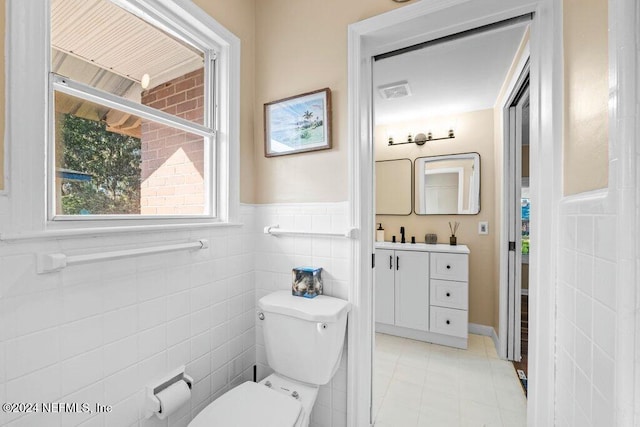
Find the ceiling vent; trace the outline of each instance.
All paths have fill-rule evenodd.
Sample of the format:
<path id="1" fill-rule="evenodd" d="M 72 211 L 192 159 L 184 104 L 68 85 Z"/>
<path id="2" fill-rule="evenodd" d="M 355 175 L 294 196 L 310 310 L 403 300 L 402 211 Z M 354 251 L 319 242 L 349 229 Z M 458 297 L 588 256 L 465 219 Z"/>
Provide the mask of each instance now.
<path id="1" fill-rule="evenodd" d="M 378 89 L 383 99 L 395 99 L 404 97 L 412 95 L 407 81 L 401 81 L 395 83 L 379 86 Z"/>

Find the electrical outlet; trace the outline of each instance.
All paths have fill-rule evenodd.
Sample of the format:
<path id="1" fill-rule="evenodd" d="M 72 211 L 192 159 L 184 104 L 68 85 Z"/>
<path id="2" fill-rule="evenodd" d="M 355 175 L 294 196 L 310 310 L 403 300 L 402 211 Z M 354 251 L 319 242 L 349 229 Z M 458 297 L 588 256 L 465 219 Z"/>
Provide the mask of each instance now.
<path id="1" fill-rule="evenodd" d="M 484 235 L 489 234 L 489 228 L 488 222 L 484 221 L 478 223 L 478 233 L 482 235 L 483 233 Z"/>

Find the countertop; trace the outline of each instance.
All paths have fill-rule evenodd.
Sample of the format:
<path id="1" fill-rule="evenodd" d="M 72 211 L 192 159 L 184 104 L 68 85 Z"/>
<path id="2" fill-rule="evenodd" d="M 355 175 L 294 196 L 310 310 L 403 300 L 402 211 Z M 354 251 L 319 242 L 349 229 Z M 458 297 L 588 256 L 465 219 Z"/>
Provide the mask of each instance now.
<path id="1" fill-rule="evenodd" d="M 460 254 L 469 254 L 470 252 L 469 248 L 465 245 L 434 244 L 417 243 L 413 244 L 409 243 L 394 243 L 384 241 L 386 242 L 375 242 L 374 247 L 377 249 L 382 249 L 418 251 L 438 252 Z"/>

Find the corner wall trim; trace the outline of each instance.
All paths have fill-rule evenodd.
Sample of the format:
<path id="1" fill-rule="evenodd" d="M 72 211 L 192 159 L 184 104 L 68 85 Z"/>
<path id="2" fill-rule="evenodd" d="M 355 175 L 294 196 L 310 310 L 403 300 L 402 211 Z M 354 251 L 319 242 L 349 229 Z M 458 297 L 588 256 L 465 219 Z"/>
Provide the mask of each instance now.
<path id="1" fill-rule="evenodd" d="M 484 325 L 472 323 L 469 323 L 468 326 L 469 333 L 479 335 L 492 337 L 496 334 L 495 329 L 491 326 Z"/>
<path id="2" fill-rule="evenodd" d="M 491 337 L 495 347 L 497 353 L 499 354 L 500 345 L 500 341 L 498 336 L 495 330 L 492 326 L 482 325 L 481 324 L 469 323 L 468 327 L 469 333 L 478 335 Z"/>

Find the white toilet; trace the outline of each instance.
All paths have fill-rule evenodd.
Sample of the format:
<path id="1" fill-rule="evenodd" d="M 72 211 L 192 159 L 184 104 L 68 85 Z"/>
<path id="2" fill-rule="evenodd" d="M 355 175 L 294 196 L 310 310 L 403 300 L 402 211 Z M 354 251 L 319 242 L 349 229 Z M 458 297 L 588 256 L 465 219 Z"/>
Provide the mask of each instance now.
<path id="1" fill-rule="evenodd" d="M 279 291 L 260 298 L 258 316 L 263 326 L 265 346 L 269 365 L 276 372 L 258 383 L 248 381 L 229 391 L 202 410 L 188 426 L 193 427 L 308 427 L 310 415 L 317 396 L 319 386 L 329 382 L 339 367 L 343 351 L 343 346 L 350 303 L 340 299 L 322 295 L 309 299 L 291 295 L 291 291 Z"/>

